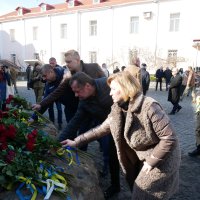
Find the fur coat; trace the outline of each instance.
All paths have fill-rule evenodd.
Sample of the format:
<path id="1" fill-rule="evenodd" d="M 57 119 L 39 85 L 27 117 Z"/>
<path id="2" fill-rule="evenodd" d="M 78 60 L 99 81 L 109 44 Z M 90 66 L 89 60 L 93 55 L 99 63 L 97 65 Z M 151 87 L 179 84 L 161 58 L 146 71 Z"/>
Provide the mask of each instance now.
<path id="1" fill-rule="evenodd" d="M 116 146 L 119 161 L 122 169 L 132 190 L 132 198 L 135 200 L 153 200 L 160 199 L 165 200 L 170 198 L 175 193 L 178 188 L 179 176 L 180 154 L 178 141 L 173 127 L 168 117 L 159 104 L 153 99 L 149 97 L 145 97 L 140 93 L 135 99 L 129 102 L 128 110 L 125 115 L 121 107 L 119 107 L 117 103 L 113 104 L 111 112 L 103 124 L 81 135 L 74 140 L 78 146 L 103 136 L 111 132 Z M 141 170 L 144 161 L 145 161 L 154 168 L 147 174 Z"/>

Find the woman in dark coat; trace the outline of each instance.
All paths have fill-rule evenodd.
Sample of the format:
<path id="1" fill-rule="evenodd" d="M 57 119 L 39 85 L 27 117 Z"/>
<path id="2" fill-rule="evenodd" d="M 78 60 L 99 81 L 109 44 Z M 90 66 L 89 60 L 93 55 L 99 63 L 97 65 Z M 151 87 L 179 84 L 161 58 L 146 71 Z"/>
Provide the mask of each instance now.
<path id="1" fill-rule="evenodd" d="M 179 73 L 179 72 L 177 68 L 173 68 L 172 71 L 172 76 L 169 90 L 168 97 L 168 101 L 169 101 L 173 104 L 173 108 L 171 112 L 170 111 L 169 115 L 173 115 L 177 112 L 179 112 L 182 107 L 179 104 L 181 92 L 182 78 L 182 77 Z"/>
<path id="2" fill-rule="evenodd" d="M 110 94 L 114 102 L 111 112 L 106 120 L 99 126 L 77 137 L 74 141 L 70 140 L 66 140 L 62 142 L 63 146 L 79 146 L 101 137 L 111 132 L 116 146 L 119 161 L 122 169 L 125 175 L 131 190 L 132 190 L 132 199 L 137 200 L 156 200 L 160 199 L 165 200 L 169 199 L 176 191 L 178 187 L 179 177 L 180 153 L 178 141 L 173 127 L 168 117 L 158 102 L 151 98 L 143 96 L 140 90 L 140 83 L 128 72 L 124 71 L 110 76 L 108 80 L 111 90 Z"/>

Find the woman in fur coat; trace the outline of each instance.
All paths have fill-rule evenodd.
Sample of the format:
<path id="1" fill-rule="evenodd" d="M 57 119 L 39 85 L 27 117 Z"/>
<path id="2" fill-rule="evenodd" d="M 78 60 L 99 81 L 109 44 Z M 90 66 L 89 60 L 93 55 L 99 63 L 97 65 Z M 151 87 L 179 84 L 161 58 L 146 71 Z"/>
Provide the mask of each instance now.
<path id="1" fill-rule="evenodd" d="M 108 79 L 108 83 L 111 89 L 110 95 L 111 95 L 114 103 L 112 107 L 111 112 L 106 120 L 99 126 L 77 137 L 74 141 L 70 140 L 66 140 L 62 142 L 63 146 L 81 146 L 81 145 L 97 139 L 107 134 L 111 133 L 115 142 L 119 161 L 122 169 L 125 174 L 132 193 L 132 199 L 137 200 L 155 200 L 159 199 L 166 200 L 170 198 L 178 189 L 179 177 L 180 153 L 178 140 L 173 127 L 168 117 L 158 102 L 151 98 L 143 96 L 141 92 L 140 85 L 136 79 L 127 72 L 122 72 L 111 75 Z"/>

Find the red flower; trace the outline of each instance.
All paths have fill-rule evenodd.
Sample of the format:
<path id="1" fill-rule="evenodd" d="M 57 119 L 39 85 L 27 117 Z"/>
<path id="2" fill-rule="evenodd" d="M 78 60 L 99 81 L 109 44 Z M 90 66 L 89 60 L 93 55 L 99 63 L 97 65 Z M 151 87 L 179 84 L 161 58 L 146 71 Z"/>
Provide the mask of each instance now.
<path id="1" fill-rule="evenodd" d="M 13 95 L 9 95 L 8 98 L 9 99 L 11 100 L 15 97 Z"/>
<path id="2" fill-rule="evenodd" d="M 35 138 L 37 136 L 38 132 L 35 128 L 32 132 L 32 134 Z"/>
<path id="3" fill-rule="evenodd" d="M 7 164 L 8 163 L 10 163 L 14 160 L 15 156 L 15 152 L 11 150 L 9 151 L 8 152 L 8 153 L 6 157 Z"/>
<path id="4" fill-rule="evenodd" d="M 10 110 L 7 106 L 5 109 L 5 111 L 9 111 Z"/>
<path id="5" fill-rule="evenodd" d="M 0 133 L 4 132 L 6 129 L 4 124 L 0 124 Z"/>
<path id="6" fill-rule="evenodd" d="M 2 150 L 6 150 L 8 147 L 7 143 L 5 142 L 4 144 L 3 142 L 0 146 L 1 151 Z"/>
<path id="7" fill-rule="evenodd" d="M 6 143 L 6 139 L 5 135 L 2 135 L 0 138 L 0 143 Z"/>
<path id="8" fill-rule="evenodd" d="M 27 150 L 32 152 L 34 149 L 34 143 L 30 142 L 29 141 L 26 145 Z"/>
<path id="9" fill-rule="evenodd" d="M 7 98 L 9 99 L 6 99 L 6 104 L 10 104 L 11 100 L 12 99 Z"/>
<path id="10" fill-rule="evenodd" d="M 27 139 L 28 137 L 28 142 L 36 143 L 35 142 L 35 138 L 32 134 L 28 134 Z"/>
<path id="11" fill-rule="evenodd" d="M 6 133 L 6 136 L 11 139 L 14 139 L 16 136 L 16 127 L 15 129 L 14 125 L 9 125 L 8 129 Z"/>

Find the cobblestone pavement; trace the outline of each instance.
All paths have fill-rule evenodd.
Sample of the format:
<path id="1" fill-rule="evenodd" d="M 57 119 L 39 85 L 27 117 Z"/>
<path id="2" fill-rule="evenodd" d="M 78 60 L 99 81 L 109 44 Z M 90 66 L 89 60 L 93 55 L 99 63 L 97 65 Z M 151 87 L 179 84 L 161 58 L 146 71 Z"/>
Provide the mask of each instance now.
<path id="1" fill-rule="evenodd" d="M 194 137 L 195 129 L 195 122 L 194 105 L 192 105 L 190 96 L 185 98 L 180 104 L 183 108 L 175 115 L 169 115 L 177 132 L 179 138 L 182 154 L 182 161 L 180 169 L 180 187 L 179 191 L 171 200 L 200 200 L 200 175 L 199 171 L 200 159 L 199 157 L 195 158 L 192 158 L 187 155 L 189 151 L 192 151 L 195 147 L 195 135 Z M 163 107 L 167 114 L 172 110 L 172 105 L 167 100 L 167 91 L 155 91 L 153 82 L 146 96 L 150 96 L 157 100 Z M 94 159 L 97 165 L 98 170 L 102 170 L 102 154 L 99 150 L 99 145 L 96 141 L 89 144 L 88 152 L 94 155 Z M 25 81 L 20 81 L 17 83 L 19 90 L 19 94 L 25 98 L 33 104 L 35 100 L 34 95 L 32 90 L 27 90 Z M 131 199 L 131 194 L 129 190 L 125 180 L 121 173 L 121 192 L 117 195 L 116 195 L 111 199 L 114 200 Z M 100 178 L 100 184 L 103 191 L 108 187 L 110 183 L 110 179 L 108 174 L 108 176 L 104 178 Z"/>

